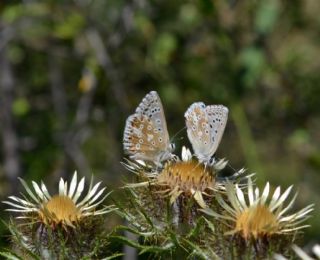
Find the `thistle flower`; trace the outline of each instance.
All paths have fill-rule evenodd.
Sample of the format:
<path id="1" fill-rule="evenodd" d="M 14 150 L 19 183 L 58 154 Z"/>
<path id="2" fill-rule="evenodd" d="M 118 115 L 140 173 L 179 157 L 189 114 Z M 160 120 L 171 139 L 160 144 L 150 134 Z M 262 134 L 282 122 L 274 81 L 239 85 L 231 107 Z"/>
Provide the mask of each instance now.
<path id="1" fill-rule="evenodd" d="M 96 210 L 96 209 L 105 199 L 110 194 L 108 194 L 101 198 L 101 197 L 107 187 L 105 187 L 98 191 L 101 181 L 92 187 L 92 180 L 91 182 L 89 190 L 82 200 L 78 201 L 84 190 L 85 180 L 84 176 L 78 184 L 77 179 L 77 174 L 75 171 L 68 190 L 68 183 L 61 178 L 59 184 L 59 194 L 51 196 L 43 182 L 42 181 L 40 187 L 36 182 L 32 181 L 33 191 L 23 179 L 19 179 L 30 197 L 24 199 L 14 196 L 9 196 L 7 201 L 2 202 L 13 207 L 5 210 L 8 211 L 21 213 L 21 215 L 16 218 L 25 219 L 35 219 L 36 214 L 36 220 L 45 224 L 54 226 L 60 224 L 63 226 L 69 226 L 74 227 L 74 223 L 85 217 L 105 214 L 111 210 L 107 208 Z"/>
<path id="2" fill-rule="evenodd" d="M 185 196 L 194 198 L 200 207 L 206 208 L 207 206 L 203 196 L 211 197 L 212 191 L 217 191 L 223 189 L 223 185 L 217 181 L 217 169 L 223 169 L 226 165 L 227 161 L 223 160 L 218 161 L 215 165 L 215 168 L 207 166 L 193 159 L 190 150 L 182 146 L 182 151 L 181 160 L 172 161 L 168 161 L 156 177 L 156 184 L 158 185 L 168 187 L 162 192 L 170 196 L 170 202 L 174 203 L 181 194 L 185 195 Z"/>
<path id="3" fill-rule="evenodd" d="M 247 198 L 237 184 L 235 185 L 228 183 L 226 186 L 226 191 L 228 199 L 231 205 L 224 200 L 221 196 L 217 197 L 218 202 L 226 212 L 225 214 L 219 214 L 211 210 L 205 210 L 210 215 L 215 216 L 229 221 L 232 223 L 233 229 L 227 234 L 240 234 L 246 241 L 252 238 L 257 239 L 265 236 L 269 237 L 275 234 L 287 234 L 308 227 L 308 225 L 300 225 L 310 216 L 308 215 L 313 209 L 313 205 L 310 205 L 292 214 L 286 214 L 292 207 L 297 196 L 297 192 L 288 204 L 285 203 L 291 191 L 293 186 L 290 186 L 281 196 L 280 187 L 276 188 L 271 198 L 269 197 L 270 189 L 269 183 L 267 183 L 261 195 L 257 187 L 254 191 L 251 177 L 248 178 L 247 194 Z"/>
<path id="4" fill-rule="evenodd" d="M 127 187 L 139 187 L 151 185 L 159 187 L 157 192 L 170 197 L 171 204 L 173 204 L 178 198 L 181 195 L 192 198 L 194 198 L 198 205 L 203 208 L 207 207 L 205 200 L 203 196 L 212 197 L 212 191 L 224 190 L 224 182 L 221 182 L 217 175 L 217 172 L 225 167 L 228 162 L 223 159 L 218 161 L 212 166 L 208 166 L 194 159 L 189 149 L 183 146 L 182 149 L 181 159 L 175 156 L 174 159 L 166 162 L 163 168 L 157 168 L 155 169 L 145 162 L 140 160 L 136 161 L 130 161 L 124 163 L 125 167 L 139 175 L 142 173 L 142 176 L 146 177 L 146 181 L 134 184 L 128 184 Z M 241 174 L 245 171 L 242 169 L 233 176 L 236 176 Z"/>
<path id="5" fill-rule="evenodd" d="M 17 220 L 12 222 L 10 229 L 12 234 L 12 240 L 16 241 L 14 246 L 17 247 L 17 251 L 24 255 L 26 250 L 39 255 L 45 259 L 70 258 L 78 258 L 90 254 L 97 257 L 105 248 L 108 243 L 106 240 L 106 231 L 103 227 L 104 220 L 99 216 L 115 210 L 113 206 L 107 206 L 98 208 L 110 193 L 103 195 L 105 191 L 106 186 L 99 190 L 101 182 L 94 185 L 92 179 L 88 191 L 84 194 L 85 186 L 85 180 L 84 176 L 78 183 L 77 176 L 76 171 L 72 178 L 70 185 L 61 178 L 59 184 L 59 193 L 51 197 L 46 186 L 42 181 L 40 185 L 32 181 L 33 190 L 22 178 L 20 181 L 26 191 L 22 198 L 15 196 L 9 196 L 7 200 L 2 202 L 10 206 L 6 211 L 14 212 L 18 213 Z"/>

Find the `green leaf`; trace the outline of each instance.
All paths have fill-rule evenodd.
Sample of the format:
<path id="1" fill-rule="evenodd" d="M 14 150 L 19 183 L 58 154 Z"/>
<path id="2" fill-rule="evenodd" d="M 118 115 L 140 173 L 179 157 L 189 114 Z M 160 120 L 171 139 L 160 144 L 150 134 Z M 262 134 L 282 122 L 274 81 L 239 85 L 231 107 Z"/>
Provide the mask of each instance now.
<path id="1" fill-rule="evenodd" d="M 21 260 L 24 258 L 21 258 L 15 254 L 11 252 L 7 252 L 3 251 L 1 253 L 0 251 L 0 255 L 4 257 L 6 257 L 6 259 L 13 260 Z"/>
<path id="2" fill-rule="evenodd" d="M 205 222 L 206 222 L 209 229 L 214 233 L 215 232 L 215 228 L 212 222 L 211 222 L 205 218 L 204 217 Z"/>
<path id="3" fill-rule="evenodd" d="M 111 236 L 110 239 L 113 239 L 121 243 L 123 243 L 130 246 L 134 248 L 140 249 L 143 247 L 138 243 L 133 241 L 123 236 Z"/>
<path id="4" fill-rule="evenodd" d="M 116 253 L 108 257 L 101 259 L 104 260 L 109 260 L 125 255 L 122 253 Z"/>
<path id="5" fill-rule="evenodd" d="M 197 236 L 204 227 L 204 218 L 202 217 L 198 219 L 194 228 L 191 229 L 191 230 L 186 237 L 189 238 L 191 238 Z"/>
<path id="6" fill-rule="evenodd" d="M 208 255 L 208 253 L 206 251 L 190 241 L 186 239 L 183 241 L 188 244 L 189 247 L 193 250 L 189 257 L 192 256 L 196 256 L 198 258 L 207 260 L 208 259 L 221 259 L 220 257 L 211 250 L 210 253 L 212 254 Z"/>
<path id="7" fill-rule="evenodd" d="M 136 229 L 126 226 L 121 225 L 116 227 L 117 230 L 128 231 L 132 233 L 140 236 L 147 237 L 155 235 L 155 232 L 141 232 Z"/>
<path id="8" fill-rule="evenodd" d="M 154 253 L 159 253 L 172 250 L 175 246 L 172 242 L 170 242 L 166 244 L 161 246 L 142 246 L 143 249 L 139 252 L 139 256 L 140 255 L 147 252 Z"/>

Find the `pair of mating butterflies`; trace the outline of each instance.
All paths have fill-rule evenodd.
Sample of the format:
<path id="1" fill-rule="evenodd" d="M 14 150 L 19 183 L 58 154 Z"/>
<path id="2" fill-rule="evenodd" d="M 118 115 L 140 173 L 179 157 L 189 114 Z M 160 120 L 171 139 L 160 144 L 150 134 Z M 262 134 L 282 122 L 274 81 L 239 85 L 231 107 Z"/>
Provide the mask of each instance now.
<path id="1" fill-rule="evenodd" d="M 129 154 L 131 159 L 151 161 L 158 165 L 162 162 L 173 157 L 172 152 L 174 149 L 174 144 L 170 143 L 165 117 L 161 101 L 156 91 L 152 91 L 145 96 L 133 115 L 129 116 L 126 122 L 123 143 L 125 152 Z M 195 154 L 200 162 L 211 163 L 212 158 L 217 149 L 222 137 L 226 124 L 228 116 L 228 109 L 222 105 L 211 105 L 207 106 L 201 102 L 196 102 L 191 105 L 185 113 L 185 117 L 188 137 L 192 145 Z"/>

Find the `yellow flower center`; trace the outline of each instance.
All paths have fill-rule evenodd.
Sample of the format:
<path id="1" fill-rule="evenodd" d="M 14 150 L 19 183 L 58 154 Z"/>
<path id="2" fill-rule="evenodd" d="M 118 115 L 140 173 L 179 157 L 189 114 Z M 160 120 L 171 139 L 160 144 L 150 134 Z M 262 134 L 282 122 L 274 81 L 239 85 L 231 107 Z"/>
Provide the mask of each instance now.
<path id="1" fill-rule="evenodd" d="M 256 205 L 258 206 L 251 207 L 247 209 L 243 212 L 237 217 L 236 226 L 236 231 L 240 231 L 245 239 L 246 239 L 252 236 L 256 238 L 260 235 L 270 235 L 274 233 L 278 230 L 278 223 L 277 219 L 273 213 L 271 212 L 269 208 L 263 205 Z"/>
<path id="2" fill-rule="evenodd" d="M 45 209 L 41 210 L 40 214 L 45 223 L 54 223 L 56 224 L 61 222 L 66 223 L 70 223 L 77 220 L 79 218 L 80 214 L 80 213 L 75 204 L 69 197 L 62 195 L 54 195 L 44 206 L 44 208 Z"/>
<path id="3" fill-rule="evenodd" d="M 178 186 L 180 190 L 185 191 L 190 191 L 191 189 L 201 191 L 203 191 L 208 188 L 213 188 L 215 180 L 214 175 L 209 168 L 207 168 L 202 164 L 197 163 L 199 162 L 193 161 L 189 161 L 187 162 L 183 162 L 167 163 L 162 171 L 158 176 L 158 182 L 168 185 L 172 188 L 176 188 Z"/>

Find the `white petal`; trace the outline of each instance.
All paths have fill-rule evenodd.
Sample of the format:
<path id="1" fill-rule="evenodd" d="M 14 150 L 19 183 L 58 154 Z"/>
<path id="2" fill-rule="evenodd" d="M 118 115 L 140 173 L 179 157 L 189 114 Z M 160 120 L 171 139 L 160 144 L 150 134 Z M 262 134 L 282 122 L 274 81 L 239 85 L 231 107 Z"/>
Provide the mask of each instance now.
<path id="1" fill-rule="evenodd" d="M 309 257 L 302 249 L 295 245 L 292 246 L 292 247 L 296 254 L 303 260 L 313 260 L 313 258 Z"/>
<path id="2" fill-rule="evenodd" d="M 207 206 L 204 200 L 200 191 L 196 191 L 193 195 L 195 200 L 196 200 L 200 207 L 204 208 L 208 207 Z"/>
<path id="3" fill-rule="evenodd" d="M 147 182 L 135 183 L 131 183 L 127 184 L 122 188 L 135 188 L 148 186 L 150 185 L 150 181 L 145 181 Z"/>
<path id="4" fill-rule="evenodd" d="M 38 210 L 39 209 L 35 209 L 29 208 L 31 209 L 24 209 L 26 210 L 20 209 L 5 209 L 5 211 L 12 212 L 18 212 L 22 213 L 33 212 L 37 212 Z"/>
<path id="5" fill-rule="evenodd" d="M 235 186 L 232 184 L 228 182 L 226 185 L 227 193 L 229 200 L 233 207 L 236 212 L 239 213 L 241 212 L 241 207 L 238 200 L 236 195 L 235 192 Z"/>
<path id="6" fill-rule="evenodd" d="M 186 157 L 187 161 L 190 161 L 192 159 L 192 155 L 189 149 L 187 147 L 186 149 Z"/>
<path id="7" fill-rule="evenodd" d="M 279 185 L 275 190 L 270 203 L 269 206 L 269 208 L 271 208 L 277 203 L 278 197 L 279 199 L 281 189 Z"/>
<path id="8" fill-rule="evenodd" d="M 38 196 L 42 201 L 45 200 L 46 200 L 46 198 L 42 191 L 36 182 L 32 181 L 32 184 L 35 191 Z"/>
<path id="9" fill-rule="evenodd" d="M 272 211 L 281 205 L 286 199 L 290 193 L 293 186 L 291 185 L 280 197 L 276 203 L 270 208 L 271 210 Z"/>
<path id="10" fill-rule="evenodd" d="M 136 160 L 137 163 L 143 166 L 146 166 L 146 163 L 142 160 Z"/>
<path id="11" fill-rule="evenodd" d="M 89 191 L 87 195 L 81 202 L 76 205 L 78 206 L 82 206 L 84 204 L 95 194 L 101 183 L 102 182 L 98 182 L 91 190 L 89 188 Z"/>
<path id="12" fill-rule="evenodd" d="M 73 196 L 77 185 L 77 173 L 76 170 L 71 181 L 71 184 L 70 185 L 68 197 L 72 199 Z"/>
<path id="13" fill-rule="evenodd" d="M 232 215 L 235 216 L 237 215 L 237 212 L 226 203 L 220 195 L 216 196 L 216 199 L 221 206 Z"/>
<path id="14" fill-rule="evenodd" d="M 108 194 L 106 195 L 100 200 L 94 204 L 90 205 L 91 204 L 86 204 L 91 206 L 89 206 L 80 208 L 81 211 L 88 211 L 95 208 L 103 202 L 106 198 L 107 196 L 108 198 Z"/>
<path id="15" fill-rule="evenodd" d="M 17 216 L 16 219 L 30 219 L 31 217 L 30 216 L 20 215 L 21 216 Z"/>
<path id="16" fill-rule="evenodd" d="M 274 254 L 273 256 L 274 260 L 289 260 L 280 254 Z"/>
<path id="17" fill-rule="evenodd" d="M 77 189 L 77 190 L 72 200 L 73 200 L 74 203 L 76 203 L 84 189 L 85 178 L 83 177 L 79 183 Z"/>
<path id="18" fill-rule="evenodd" d="M 44 183 L 41 181 L 41 188 L 43 193 L 43 195 L 44 193 L 47 198 L 48 199 L 52 198 L 51 197 Z"/>
<path id="19" fill-rule="evenodd" d="M 258 187 L 256 187 L 255 192 L 255 199 L 257 202 L 260 198 L 260 192 Z"/>
<path id="20" fill-rule="evenodd" d="M 238 200 L 240 203 L 242 207 L 242 209 L 246 209 L 247 207 L 246 201 L 245 200 L 244 195 L 242 191 L 238 186 L 239 185 L 235 185 L 237 195 L 238 199 Z"/>
<path id="21" fill-rule="evenodd" d="M 296 219 L 300 219 L 303 218 L 308 214 L 314 210 L 314 208 L 312 207 L 307 207 L 303 209 L 297 213 Z M 312 206 L 311 204 L 310 206 Z"/>
<path id="22" fill-rule="evenodd" d="M 262 205 L 264 205 L 266 201 L 269 194 L 270 186 L 268 181 L 265 187 L 261 196 L 261 201 L 260 201 Z"/>
<path id="23" fill-rule="evenodd" d="M 213 166 L 215 170 L 219 171 L 225 168 L 228 163 L 228 160 L 225 160 L 224 158 L 222 159 L 221 159 L 213 164 Z"/>
<path id="24" fill-rule="evenodd" d="M 169 193 L 171 197 L 170 198 L 170 203 L 171 205 L 174 204 L 174 203 L 179 196 L 180 196 L 182 192 L 180 189 L 180 192 L 177 186 L 177 189 L 175 188 Z"/>
<path id="25" fill-rule="evenodd" d="M 282 232 L 290 232 L 298 230 L 303 229 L 310 227 L 310 225 L 303 225 L 305 226 L 301 226 L 289 229 L 284 229 L 280 231 Z"/>
<path id="26" fill-rule="evenodd" d="M 302 209 L 294 214 L 284 217 L 283 217 L 278 221 L 283 222 L 290 222 L 297 221 L 297 220 L 302 218 L 306 216 L 309 213 L 314 210 L 313 207 L 313 205 L 310 205 Z"/>
<path id="27" fill-rule="evenodd" d="M 225 215 L 222 215 L 218 213 L 207 207 L 208 208 L 198 209 L 201 211 L 210 216 L 217 217 L 215 218 L 220 218 L 229 220 L 234 221 L 234 218 L 231 217 L 224 214 Z"/>
<path id="28" fill-rule="evenodd" d="M 312 217 L 310 216 L 305 216 L 304 218 L 300 219 L 296 219 L 295 216 L 292 216 L 291 220 L 286 222 L 281 222 L 282 225 L 283 223 L 283 228 L 287 228 L 286 229 L 290 228 L 294 228 L 298 226 L 302 223 L 309 219 L 309 217 Z"/>
<path id="29" fill-rule="evenodd" d="M 99 191 L 88 203 L 88 205 L 89 205 L 96 201 L 103 193 L 106 188 L 105 186 L 104 188 Z"/>
<path id="30" fill-rule="evenodd" d="M 297 197 L 298 193 L 296 193 L 290 202 L 278 215 L 280 217 L 290 209 L 293 205 Z"/>
<path id="31" fill-rule="evenodd" d="M 21 178 L 19 178 L 20 181 L 26 190 L 29 195 L 35 202 L 40 203 L 39 199 L 35 196 L 25 181 Z"/>
<path id="32" fill-rule="evenodd" d="M 30 202 L 19 198 L 14 196 L 10 196 L 7 198 L 9 198 L 22 204 L 23 205 L 31 207 L 35 207 L 35 206 L 34 204 Z"/>
<path id="33" fill-rule="evenodd" d="M 68 192 L 68 187 L 67 180 L 64 184 L 64 195 L 67 196 Z"/>
<path id="34" fill-rule="evenodd" d="M 91 212 L 85 212 L 81 215 L 86 216 L 94 216 L 99 215 L 106 214 L 115 210 L 111 209 L 102 209 L 100 210 L 99 210 Z"/>
<path id="35" fill-rule="evenodd" d="M 319 258 L 320 258 L 320 245 L 318 244 L 314 246 L 312 250 L 315 255 Z"/>
<path id="36" fill-rule="evenodd" d="M 184 145 L 182 148 L 182 153 L 181 155 L 182 161 L 186 162 L 192 159 L 192 155 L 189 149 L 187 149 Z"/>
<path id="37" fill-rule="evenodd" d="M 64 181 L 61 177 L 59 183 L 59 195 L 64 195 L 64 190 L 65 184 L 64 186 Z"/>
<path id="38" fill-rule="evenodd" d="M 28 207 L 17 204 L 14 203 L 9 201 L 3 201 L 3 203 L 19 209 L 30 209 L 30 207 Z"/>
<path id="39" fill-rule="evenodd" d="M 250 178 L 248 178 L 248 194 L 250 206 L 252 206 L 255 200 L 254 194 L 253 192 L 253 188 L 252 179 Z"/>
<path id="40" fill-rule="evenodd" d="M 185 146 L 182 147 L 182 151 L 181 155 L 182 161 L 187 161 L 186 148 Z"/>

